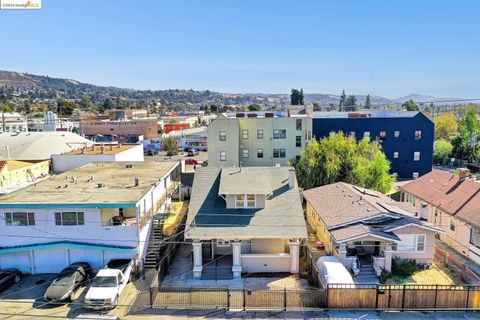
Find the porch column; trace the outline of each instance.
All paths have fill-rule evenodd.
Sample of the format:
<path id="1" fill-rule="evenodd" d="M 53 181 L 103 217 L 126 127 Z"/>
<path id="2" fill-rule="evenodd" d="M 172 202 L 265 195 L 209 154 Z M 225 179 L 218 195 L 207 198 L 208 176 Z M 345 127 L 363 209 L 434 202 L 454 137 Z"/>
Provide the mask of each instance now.
<path id="1" fill-rule="evenodd" d="M 242 269 L 241 260 L 241 241 L 232 241 L 232 255 L 233 261 L 232 270 L 234 278 L 240 278 L 241 276 Z"/>
<path id="2" fill-rule="evenodd" d="M 392 259 L 393 253 L 392 247 L 390 243 L 387 243 L 384 250 L 385 262 L 385 270 L 389 272 L 391 272 L 392 263 Z"/>
<path id="3" fill-rule="evenodd" d="M 339 246 L 338 252 L 339 256 L 339 260 L 345 265 L 347 265 L 347 247 L 346 243 L 340 243 Z"/>
<path id="4" fill-rule="evenodd" d="M 198 240 L 197 240 L 192 243 L 193 247 L 193 278 L 201 278 L 202 268 L 203 270 L 202 261 L 202 242 Z"/>
<path id="5" fill-rule="evenodd" d="M 298 273 L 299 271 L 299 250 L 300 242 L 297 240 L 291 240 L 289 245 L 290 249 L 290 272 L 293 273 Z"/>

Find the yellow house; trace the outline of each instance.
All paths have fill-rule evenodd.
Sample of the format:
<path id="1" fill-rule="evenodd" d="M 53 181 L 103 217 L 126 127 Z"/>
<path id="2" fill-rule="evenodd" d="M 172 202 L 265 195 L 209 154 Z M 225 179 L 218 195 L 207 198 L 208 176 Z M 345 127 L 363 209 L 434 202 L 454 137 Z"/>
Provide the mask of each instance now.
<path id="1" fill-rule="evenodd" d="M 6 189 L 14 189 L 20 187 L 22 187 L 34 182 L 39 179 L 49 175 L 49 160 L 32 161 L 12 160 L 0 161 L 0 188 L 2 189 L 2 193 L 7 193 Z"/>

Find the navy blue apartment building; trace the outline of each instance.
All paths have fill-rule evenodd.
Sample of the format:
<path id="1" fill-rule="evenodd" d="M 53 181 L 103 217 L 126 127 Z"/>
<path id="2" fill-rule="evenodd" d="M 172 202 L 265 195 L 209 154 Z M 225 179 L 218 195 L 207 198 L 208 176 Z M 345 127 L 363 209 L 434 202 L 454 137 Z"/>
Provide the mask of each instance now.
<path id="1" fill-rule="evenodd" d="M 312 128 L 313 134 L 317 139 L 327 136 L 332 132 L 342 131 L 345 135 L 353 135 L 358 139 L 368 136 L 373 140 L 378 140 L 381 144 L 384 152 L 391 163 L 391 172 L 399 178 L 410 179 L 426 174 L 432 170 L 432 166 L 434 135 L 434 124 L 431 117 L 421 112 L 372 111 L 360 111 L 358 112 L 314 112 L 312 116 Z"/>

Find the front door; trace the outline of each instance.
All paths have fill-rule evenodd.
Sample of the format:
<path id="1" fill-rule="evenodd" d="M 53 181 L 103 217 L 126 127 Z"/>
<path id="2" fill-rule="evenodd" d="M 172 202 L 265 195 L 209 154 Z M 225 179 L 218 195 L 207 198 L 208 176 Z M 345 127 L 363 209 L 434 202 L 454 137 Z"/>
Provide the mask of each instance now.
<path id="1" fill-rule="evenodd" d="M 213 242 L 211 241 L 203 241 L 202 244 L 202 254 L 203 260 L 207 260 L 209 261 L 214 259 L 213 254 L 213 250 L 212 245 L 213 247 Z"/>
<path id="2" fill-rule="evenodd" d="M 379 241 L 375 241 L 374 246 L 374 256 L 379 256 L 380 250 L 380 243 Z"/>

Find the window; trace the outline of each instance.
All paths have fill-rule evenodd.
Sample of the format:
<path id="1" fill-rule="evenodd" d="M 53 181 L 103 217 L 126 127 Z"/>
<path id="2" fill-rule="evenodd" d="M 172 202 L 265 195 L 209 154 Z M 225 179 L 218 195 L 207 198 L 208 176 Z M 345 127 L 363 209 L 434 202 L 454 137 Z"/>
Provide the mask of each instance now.
<path id="1" fill-rule="evenodd" d="M 385 140 L 387 136 L 387 132 L 385 131 L 380 131 L 380 138 L 381 140 Z"/>
<path id="2" fill-rule="evenodd" d="M 242 138 L 244 139 L 248 139 L 248 130 L 242 130 Z"/>
<path id="3" fill-rule="evenodd" d="M 454 219 L 450 217 L 450 229 L 451 231 L 455 231 L 456 227 L 455 221 Z"/>
<path id="4" fill-rule="evenodd" d="M 416 130 L 418 131 L 415 131 L 415 140 L 420 140 L 422 135 L 422 132 L 420 130 Z"/>
<path id="5" fill-rule="evenodd" d="M 230 241 L 226 240 L 217 239 L 216 242 L 217 247 L 230 247 Z"/>
<path id="6" fill-rule="evenodd" d="M 471 229 L 470 242 L 472 244 L 478 247 L 480 247 L 480 230 L 478 229 L 473 229 L 475 228 Z"/>
<path id="7" fill-rule="evenodd" d="M 408 202 L 410 202 L 414 207 L 416 204 L 416 198 L 413 196 L 409 194 L 405 194 L 405 201 Z"/>
<path id="8" fill-rule="evenodd" d="M 296 119 L 296 130 L 302 130 L 302 119 Z"/>
<path id="9" fill-rule="evenodd" d="M 392 175 L 395 179 L 397 178 L 398 174 L 395 172 L 393 172 Z"/>
<path id="10" fill-rule="evenodd" d="M 420 152 L 416 151 L 418 152 L 414 152 L 414 161 L 419 161 L 420 159 Z"/>
<path id="11" fill-rule="evenodd" d="M 224 131 L 220 131 L 219 134 L 219 140 L 222 141 L 226 141 L 226 132 Z"/>
<path id="12" fill-rule="evenodd" d="M 393 154 L 393 158 L 396 158 L 394 159 L 399 158 L 399 152 L 394 152 Z"/>
<path id="13" fill-rule="evenodd" d="M 235 195 L 235 207 L 238 208 L 255 208 L 256 206 L 256 198 L 254 194 L 237 194 L 239 195 Z"/>
<path id="14" fill-rule="evenodd" d="M 368 137 L 369 139 L 370 135 L 370 132 L 369 131 L 365 131 L 364 133 L 364 137 Z"/>
<path id="15" fill-rule="evenodd" d="M 242 149 L 242 157 L 245 158 L 249 158 L 249 150 L 247 149 Z"/>
<path id="16" fill-rule="evenodd" d="M 58 225 L 69 226 L 80 225 L 84 225 L 84 213 L 82 212 L 55 212 L 55 224 Z"/>
<path id="17" fill-rule="evenodd" d="M 296 147 L 301 147 L 302 145 L 301 138 L 303 137 L 299 136 L 296 136 Z"/>
<path id="18" fill-rule="evenodd" d="M 355 131 L 351 131 L 349 135 L 355 138 L 356 134 Z"/>
<path id="19" fill-rule="evenodd" d="M 401 240 L 402 241 L 397 244 L 395 251 L 400 252 L 422 252 L 425 250 L 425 246 L 426 238 L 425 234 L 397 234 L 397 235 Z"/>
<path id="20" fill-rule="evenodd" d="M 257 158 L 262 158 L 264 157 L 264 153 L 263 148 L 258 148 L 257 151 Z"/>
<path id="21" fill-rule="evenodd" d="M 286 139 L 286 129 L 274 129 L 273 132 L 273 139 Z"/>
<path id="22" fill-rule="evenodd" d="M 396 138 L 400 137 L 400 131 L 396 130 L 395 132 L 394 130 L 394 137 Z"/>
<path id="23" fill-rule="evenodd" d="M 273 157 L 276 158 L 285 158 L 286 156 L 286 149 L 282 148 L 274 148 L 273 151 Z"/>
<path id="24" fill-rule="evenodd" d="M 226 151 L 221 151 L 220 154 L 220 161 L 227 161 L 227 155 Z"/>
<path id="25" fill-rule="evenodd" d="M 5 212 L 5 217 L 6 225 L 9 226 L 31 226 L 35 225 L 34 213 L 32 212 Z"/>
<path id="26" fill-rule="evenodd" d="M 263 139 L 263 129 L 258 129 L 257 132 L 257 139 Z"/>
<path id="27" fill-rule="evenodd" d="M 413 172 L 412 178 L 413 177 L 414 178 L 418 178 L 419 177 L 419 173 L 417 172 Z"/>

